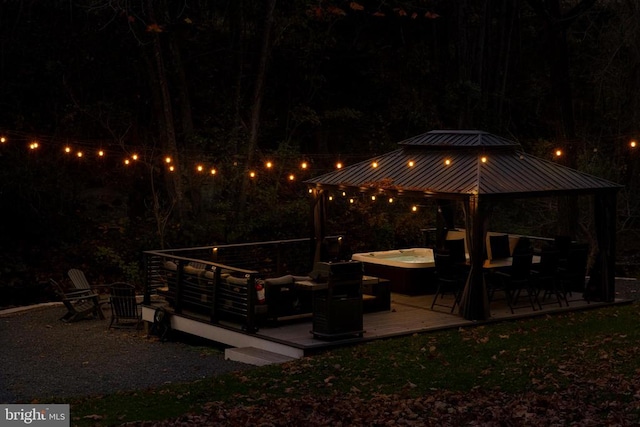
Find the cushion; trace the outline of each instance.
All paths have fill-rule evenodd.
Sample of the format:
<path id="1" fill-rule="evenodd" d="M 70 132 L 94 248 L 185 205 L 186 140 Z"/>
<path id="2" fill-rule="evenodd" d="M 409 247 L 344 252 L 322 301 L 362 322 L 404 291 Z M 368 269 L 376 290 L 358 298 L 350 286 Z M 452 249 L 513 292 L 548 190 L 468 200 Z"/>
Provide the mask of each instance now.
<path id="1" fill-rule="evenodd" d="M 184 267 L 184 272 L 188 274 L 190 274 L 198 276 L 204 273 L 204 269 L 196 268 L 189 265 L 188 265 Z"/>
<path id="2" fill-rule="evenodd" d="M 235 285 L 241 285 L 246 286 L 248 282 L 247 278 L 240 278 L 232 276 L 227 276 L 226 279 L 227 283 Z"/>
<path id="3" fill-rule="evenodd" d="M 293 276 L 289 275 L 279 277 L 275 278 L 269 278 L 264 280 L 265 285 L 279 286 L 280 285 L 289 285 L 294 283 L 294 279 Z"/>
<path id="4" fill-rule="evenodd" d="M 175 262 L 171 261 L 165 261 L 164 264 L 164 268 L 168 270 L 176 271 L 177 269 L 177 265 Z"/>
<path id="5" fill-rule="evenodd" d="M 509 238 L 510 237 L 506 234 L 502 235 L 494 235 L 490 236 L 490 240 L 491 256 L 492 259 L 501 259 L 511 257 Z"/>

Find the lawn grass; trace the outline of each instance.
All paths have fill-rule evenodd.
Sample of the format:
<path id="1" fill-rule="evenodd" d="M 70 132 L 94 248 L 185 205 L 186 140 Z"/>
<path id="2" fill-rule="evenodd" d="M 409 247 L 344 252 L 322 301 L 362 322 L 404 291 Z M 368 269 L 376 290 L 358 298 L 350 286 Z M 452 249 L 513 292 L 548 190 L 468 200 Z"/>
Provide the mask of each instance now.
<path id="1" fill-rule="evenodd" d="M 468 391 L 477 388 L 515 393 L 533 390 L 540 393 L 552 393 L 560 391 L 572 384 L 617 381 L 640 373 L 640 327 L 640 304 L 634 303 L 603 308 L 417 335 L 346 347 L 280 365 L 272 365 L 184 384 L 176 384 L 147 390 L 70 401 L 74 425 L 113 425 L 135 420 L 158 420 L 174 417 L 190 411 L 197 412 L 206 402 L 221 401 L 229 405 L 246 404 L 263 404 L 279 397 L 317 396 L 335 394 L 353 394 L 365 399 L 381 394 L 417 397 L 430 390 Z"/>

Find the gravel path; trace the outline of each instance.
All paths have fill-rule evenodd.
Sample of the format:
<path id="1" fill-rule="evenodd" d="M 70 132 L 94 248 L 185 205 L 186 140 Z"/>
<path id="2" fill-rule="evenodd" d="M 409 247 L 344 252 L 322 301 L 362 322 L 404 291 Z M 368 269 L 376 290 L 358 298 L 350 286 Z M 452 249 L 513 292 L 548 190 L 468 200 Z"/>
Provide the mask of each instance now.
<path id="1" fill-rule="evenodd" d="M 110 313 L 105 313 L 107 320 L 86 320 L 69 324 L 57 320 L 67 311 L 61 304 L 39 308 L 35 308 L 8 315 L 0 314 L 0 403 L 29 402 L 36 399 L 42 402 L 55 402 L 56 398 L 92 395 L 139 389 L 171 383 L 192 381 L 232 371 L 249 369 L 253 366 L 225 360 L 223 350 L 209 345 L 196 346 L 183 342 L 159 342 L 155 337 L 147 338 L 144 331 L 108 329 Z M 616 283 L 617 298 L 636 299 L 640 297 L 640 282 L 633 280 L 629 281 L 623 280 Z"/>
<path id="2" fill-rule="evenodd" d="M 67 310 L 61 305 L 35 308 L 13 314 L 0 316 L 0 403 L 12 403 L 27 402 L 37 399 L 42 402 L 55 402 L 56 398 L 83 396 L 145 388 L 170 383 L 191 381 L 232 371 L 248 369 L 252 366 L 224 359 L 223 349 L 207 346 L 199 346 L 178 342 L 160 342 L 154 337 L 148 338 L 143 330 L 126 330 L 108 329 L 110 313 L 106 313 L 107 320 L 87 320 L 68 324 L 58 320 Z"/>

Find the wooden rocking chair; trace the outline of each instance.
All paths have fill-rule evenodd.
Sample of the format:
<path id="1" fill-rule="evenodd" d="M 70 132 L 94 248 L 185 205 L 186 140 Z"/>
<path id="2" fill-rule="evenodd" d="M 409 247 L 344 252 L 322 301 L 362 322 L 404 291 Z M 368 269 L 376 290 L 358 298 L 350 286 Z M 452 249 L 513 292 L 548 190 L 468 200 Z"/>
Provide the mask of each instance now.
<path id="1" fill-rule="evenodd" d="M 73 322 L 90 317 L 104 319 L 99 300 L 98 295 L 90 290 L 75 291 L 65 292 L 61 285 L 53 279 L 49 279 L 54 291 L 61 300 L 67 309 L 67 313 L 59 319 L 65 322 Z"/>
<path id="2" fill-rule="evenodd" d="M 121 282 L 111 284 L 110 291 L 110 302 L 112 313 L 111 322 L 109 327 L 119 328 L 132 327 L 138 328 L 142 322 L 142 312 L 141 307 L 136 298 L 135 289 L 133 285 Z"/>

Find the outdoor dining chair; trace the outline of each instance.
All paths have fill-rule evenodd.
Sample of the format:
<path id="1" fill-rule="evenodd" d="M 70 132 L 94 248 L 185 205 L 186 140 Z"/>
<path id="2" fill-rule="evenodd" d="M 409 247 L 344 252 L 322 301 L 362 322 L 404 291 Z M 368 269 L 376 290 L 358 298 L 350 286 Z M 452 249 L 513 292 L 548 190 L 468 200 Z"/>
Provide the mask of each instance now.
<path id="1" fill-rule="evenodd" d="M 562 288 L 559 279 L 559 270 L 560 252 L 555 249 L 543 249 L 540 254 L 540 263 L 532 271 L 532 279 L 536 290 L 539 307 L 542 308 L 542 305 L 557 303 L 561 308 L 563 300 L 568 307 L 567 295 Z M 549 298 L 554 297 L 556 298 L 553 300 Z"/>
<path id="2" fill-rule="evenodd" d="M 109 301 L 111 306 L 112 316 L 109 328 L 118 328 L 133 327 L 137 328 L 141 325 L 142 319 L 142 314 L 141 303 L 137 302 L 135 287 L 131 284 L 120 282 L 110 285 L 110 294 Z"/>
<path id="3" fill-rule="evenodd" d="M 559 284 L 564 293 L 572 296 L 573 292 L 581 293 L 583 297 L 588 301 L 588 297 L 585 292 L 586 278 L 586 274 L 588 259 L 589 247 L 585 244 L 574 244 L 568 249 L 566 262 L 562 263 L 559 268 Z"/>
<path id="4" fill-rule="evenodd" d="M 431 310 L 433 310 L 434 306 L 438 306 L 450 308 L 450 312 L 453 313 L 454 309 L 460 302 L 461 293 L 465 283 L 468 271 L 466 267 L 459 263 L 454 262 L 450 254 L 436 251 L 434 254 L 435 268 L 435 273 L 437 284 L 437 289 L 432 301 Z M 444 296 L 448 294 L 453 296 L 453 301 L 451 305 L 445 304 Z"/>
<path id="5" fill-rule="evenodd" d="M 511 266 L 504 270 L 495 271 L 491 275 L 491 284 L 490 299 L 493 299 L 495 292 L 499 290 L 503 292 L 507 303 L 512 314 L 516 308 L 522 308 L 527 306 L 516 306 L 522 293 L 525 292 L 531 308 L 535 311 L 538 304 L 537 299 L 537 294 L 533 286 L 531 278 L 531 269 L 533 257 L 533 252 L 513 254 Z"/>
<path id="6" fill-rule="evenodd" d="M 489 241 L 491 252 L 491 259 L 500 259 L 509 258 L 511 255 L 509 237 L 507 234 L 502 235 L 495 235 L 489 236 Z"/>

